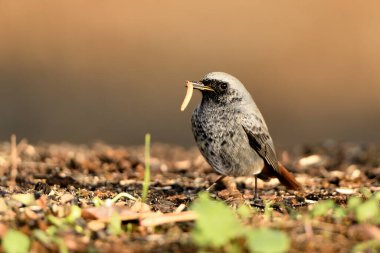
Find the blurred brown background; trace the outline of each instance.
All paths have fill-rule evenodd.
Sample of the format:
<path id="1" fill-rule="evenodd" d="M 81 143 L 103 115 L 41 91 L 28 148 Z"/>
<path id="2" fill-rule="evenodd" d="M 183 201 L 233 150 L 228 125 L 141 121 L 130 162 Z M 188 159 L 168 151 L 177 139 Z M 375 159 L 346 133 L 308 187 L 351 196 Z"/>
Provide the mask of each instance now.
<path id="1" fill-rule="evenodd" d="M 3 1 L 0 5 L 0 140 L 7 140 L 12 132 L 33 141 L 89 143 L 96 140 L 125 145 L 142 143 L 145 132 L 152 133 L 154 141 L 193 145 L 193 139 L 190 128 L 190 115 L 200 96 L 193 97 L 191 105 L 185 113 L 180 113 L 179 108 L 185 93 L 184 80 L 197 80 L 209 71 L 224 71 L 235 75 L 246 85 L 264 114 L 276 143 L 284 145 L 315 142 L 330 138 L 363 142 L 380 140 L 380 18 L 378 1 L 179 1 Z"/>

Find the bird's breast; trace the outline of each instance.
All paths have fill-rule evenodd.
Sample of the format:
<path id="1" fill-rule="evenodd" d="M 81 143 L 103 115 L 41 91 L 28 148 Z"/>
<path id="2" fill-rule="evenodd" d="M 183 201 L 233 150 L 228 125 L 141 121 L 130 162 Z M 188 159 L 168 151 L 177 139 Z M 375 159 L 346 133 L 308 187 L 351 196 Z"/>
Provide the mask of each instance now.
<path id="1" fill-rule="evenodd" d="M 257 162 L 263 161 L 254 150 L 250 147 L 247 136 L 239 122 L 240 112 L 235 110 L 226 109 L 203 108 L 200 105 L 194 112 L 192 116 L 192 128 L 195 139 L 200 151 L 210 165 L 221 174 L 233 176 L 248 175 L 252 175 L 262 164 L 257 166 Z"/>

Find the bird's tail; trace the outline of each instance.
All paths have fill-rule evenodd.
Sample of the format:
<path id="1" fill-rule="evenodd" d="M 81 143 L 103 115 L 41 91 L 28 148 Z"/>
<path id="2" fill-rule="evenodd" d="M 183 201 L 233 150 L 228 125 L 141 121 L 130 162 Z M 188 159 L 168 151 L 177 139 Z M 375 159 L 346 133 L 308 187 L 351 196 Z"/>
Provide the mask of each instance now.
<path id="1" fill-rule="evenodd" d="M 302 187 L 300 183 L 296 181 L 296 180 L 293 174 L 286 169 L 279 161 L 278 164 L 279 172 L 277 175 L 278 180 L 279 178 L 280 183 L 287 187 L 288 189 L 297 190 L 302 190 Z"/>

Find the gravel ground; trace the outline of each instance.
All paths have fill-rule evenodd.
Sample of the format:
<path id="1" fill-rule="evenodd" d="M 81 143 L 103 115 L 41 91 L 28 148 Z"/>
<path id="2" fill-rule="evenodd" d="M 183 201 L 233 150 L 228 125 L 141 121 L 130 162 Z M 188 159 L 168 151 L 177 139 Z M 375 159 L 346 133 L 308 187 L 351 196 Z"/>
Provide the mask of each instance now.
<path id="1" fill-rule="evenodd" d="M 154 227 L 144 226 L 141 218 L 123 217 L 122 233 L 113 233 L 110 229 L 111 218 L 102 214 L 96 209 L 92 209 L 96 204 L 96 200 L 104 200 L 111 199 L 120 193 L 128 193 L 133 197 L 116 200 L 112 207 L 127 212 L 146 209 L 147 213 L 164 214 L 186 212 L 198 193 L 204 190 L 218 178 L 195 148 L 190 149 L 162 144 L 152 145 L 151 166 L 151 182 L 146 205 L 134 200 L 141 198 L 144 175 L 144 147 L 115 147 L 100 143 L 89 146 L 65 144 L 48 144 L 32 145 L 23 139 L 17 146 L 6 143 L 0 144 L 0 236 L 3 237 L 11 228 L 20 231 L 31 238 L 30 252 L 57 252 L 65 249 L 71 252 L 193 252 L 198 249 L 190 237 L 195 221 L 184 221 L 167 223 Z M 363 224 L 348 218 L 339 222 L 325 217 L 311 220 L 304 220 L 305 214 L 309 213 L 313 205 L 320 200 L 332 199 L 340 206 L 345 207 L 350 196 L 364 197 L 360 189 L 364 187 L 372 193 L 380 190 L 380 152 L 379 145 L 371 144 L 361 145 L 328 141 L 318 145 L 298 146 L 290 150 L 279 152 L 279 158 L 305 188 L 304 192 L 288 191 L 274 179 L 268 182 L 259 181 L 259 189 L 262 202 L 253 202 L 253 178 L 228 178 L 214 188 L 211 192 L 212 197 L 223 201 L 233 208 L 248 203 L 256 212 L 248 222 L 248 226 L 263 226 L 279 229 L 286 232 L 291 238 L 290 252 L 348 252 L 356 245 L 367 240 L 379 239 L 379 227 L 368 223 Z M 273 209 L 273 217 L 268 221 L 263 213 L 265 205 L 269 200 Z M 73 207 L 78 207 L 81 212 L 80 216 L 69 222 L 66 217 L 73 212 Z M 48 239 L 40 237 L 35 231 L 43 231 L 48 235 Z M 217 252 L 229 251 L 223 248 L 209 250 Z M 29 198 L 33 196 L 32 200 L 19 200 L 25 196 Z M 60 242 L 66 246 L 60 248 Z M 294 212 L 299 216 L 294 218 Z"/>

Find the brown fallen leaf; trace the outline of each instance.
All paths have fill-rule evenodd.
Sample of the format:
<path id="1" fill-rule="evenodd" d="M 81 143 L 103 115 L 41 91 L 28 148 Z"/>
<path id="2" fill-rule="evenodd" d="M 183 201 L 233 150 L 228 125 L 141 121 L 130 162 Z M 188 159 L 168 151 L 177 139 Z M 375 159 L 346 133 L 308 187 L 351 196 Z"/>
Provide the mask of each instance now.
<path id="1" fill-rule="evenodd" d="M 124 220 L 133 220 L 138 219 L 139 215 L 137 212 L 133 211 L 130 210 L 130 208 L 122 206 L 101 206 L 99 207 L 95 207 L 87 208 L 82 210 L 82 217 L 86 219 L 94 219 L 105 222 L 109 221 L 113 213 L 118 213 L 121 219 Z"/>
<path id="2" fill-rule="evenodd" d="M 89 229 L 96 232 L 97 231 L 99 231 L 105 229 L 106 225 L 105 223 L 97 220 L 93 220 L 91 221 L 87 224 L 87 225 Z"/>
<path id="3" fill-rule="evenodd" d="M 175 194 L 177 195 L 168 196 L 166 199 L 169 201 L 173 202 L 179 200 L 186 200 L 187 198 L 185 195 L 181 194 Z"/>
<path id="4" fill-rule="evenodd" d="M 69 202 L 74 199 L 74 196 L 71 194 L 67 193 L 63 195 L 60 197 L 60 202 L 61 204 L 65 204 L 65 203 Z"/>
<path id="5" fill-rule="evenodd" d="M 85 250 L 86 244 L 86 240 L 81 237 L 76 236 L 78 235 L 70 234 L 65 234 L 63 238 L 63 240 L 68 250 L 73 251 L 79 252 L 83 252 Z"/>
<path id="6" fill-rule="evenodd" d="M 139 201 L 136 201 L 132 207 L 129 209 L 132 211 L 140 213 L 150 212 L 151 211 L 151 207 L 149 205 Z"/>
<path id="7" fill-rule="evenodd" d="M 37 212 L 35 212 L 30 208 L 26 208 L 25 210 L 25 214 L 29 219 L 34 220 L 36 220 L 40 217 L 35 213 Z"/>
<path id="8" fill-rule="evenodd" d="M 36 201 L 36 205 L 37 205 L 42 209 L 44 210 L 48 208 L 47 205 L 48 200 L 48 196 L 45 194 L 43 195 L 39 198 Z"/>
<path id="9" fill-rule="evenodd" d="M 141 212 L 132 211 L 129 207 L 125 206 L 103 206 L 99 207 L 95 207 L 87 208 L 82 210 L 82 217 L 86 219 L 93 220 L 97 220 L 101 222 L 109 222 L 111 219 L 112 215 L 116 212 L 119 216 L 122 221 L 137 220 L 147 218 L 145 217 L 157 216 L 161 215 L 161 213 L 155 212 Z"/>
<path id="10" fill-rule="evenodd" d="M 354 236 L 359 239 L 364 241 L 369 240 L 376 240 L 380 241 L 380 230 L 377 226 L 370 224 L 361 224 L 353 226 L 352 225 L 349 229 L 349 232 L 351 236 Z"/>

